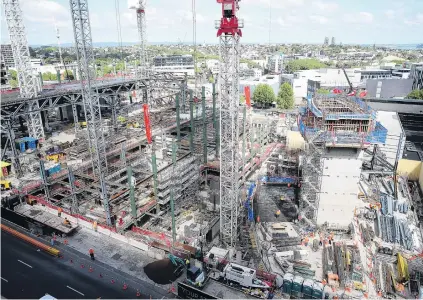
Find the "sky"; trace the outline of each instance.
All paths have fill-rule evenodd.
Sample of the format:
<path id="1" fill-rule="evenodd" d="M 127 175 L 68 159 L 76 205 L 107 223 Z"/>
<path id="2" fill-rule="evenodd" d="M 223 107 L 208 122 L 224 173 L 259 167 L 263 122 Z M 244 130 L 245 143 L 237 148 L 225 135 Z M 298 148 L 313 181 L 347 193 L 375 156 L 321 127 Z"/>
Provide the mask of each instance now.
<path id="1" fill-rule="evenodd" d="M 335 37 L 336 43 L 352 44 L 404 44 L 423 43 L 423 0 L 241 0 L 240 4 L 239 17 L 245 21 L 241 43 L 269 43 L 269 28 L 270 30 L 270 43 L 323 43 L 325 36 Z M 62 43 L 73 43 L 73 33 L 68 0 L 20 0 L 29 44 L 33 45 L 58 43 L 55 34 L 55 24 L 59 29 Z M 192 11 L 192 0 L 147 0 L 147 38 L 149 42 L 176 42 L 193 43 Z M 128 0 L 89 0 L 89 7 L 93 42 L 118 42 L 117 16 L 120 16 L 120 30 L 123 42 L 137 42 L 138 37 L 135 11 L 128 9 Z M 214 0 L 196 0 L 197 43 L 218 43 L 214 21 L 220 19 L 222 7 Z M 1 43 L 7 43 L 9 39 L 2 6 L 1 23 Z"/>

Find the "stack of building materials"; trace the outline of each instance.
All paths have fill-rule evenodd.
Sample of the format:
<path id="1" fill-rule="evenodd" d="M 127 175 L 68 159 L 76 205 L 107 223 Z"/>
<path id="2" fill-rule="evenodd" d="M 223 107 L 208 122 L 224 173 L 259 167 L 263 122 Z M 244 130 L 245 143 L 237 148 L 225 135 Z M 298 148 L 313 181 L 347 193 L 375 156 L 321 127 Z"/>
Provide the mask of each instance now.
<path id="1" fill-rule="evenodd" d="M 382 238 L 383 241 L 391 243 L 397 243 L 403 246 L 408 250 L 411 250 L 413 246 L 413 242 L 412 233 L 409 227 L 408 222 L 406 218 L 401 218 L 396 212 L 394 215 L 394 203 L 393 198 L 385 195 L 381 197 L 381 202 L 382 206 L 381 211 L 377 211 L 377 217 L 375 220 L 375 227 L 376 233 L 378 237 Z M 408 211 L 408 204 L 405 202 L 396 207 L 401 207 L 401 212 Z"/>

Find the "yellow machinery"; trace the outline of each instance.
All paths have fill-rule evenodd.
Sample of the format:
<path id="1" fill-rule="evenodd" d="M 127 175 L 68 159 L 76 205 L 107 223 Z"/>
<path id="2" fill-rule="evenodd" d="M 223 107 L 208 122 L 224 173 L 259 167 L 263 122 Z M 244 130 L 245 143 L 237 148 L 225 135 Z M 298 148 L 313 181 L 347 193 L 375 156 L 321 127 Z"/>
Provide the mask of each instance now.
<path id="1" fill-rule="evenodd" d="M 11 181 L 7 180 L 0 180 L 1 190 L 2 191 L 10 190 L 12 187 Z"/>
<path id="2" fill-rule="evenodd" d="M 66 156 L 65 153 L 56 153 L 54 154 L 46 155 L 46 159 L 52 161 L 56 162 L 56 163 L 60 160 Z"/>
<path id="3" fill-rule="evenodd" d="M 366 291 L 366 285 L 361 282 L 357 281 L 353 281 L 353 285 L 355 290 L 364 291 Z"/>
<path id="4" fill-rule="evenodd" d="M 87 126 L 87 122 L 86 121 L 83 121 L 79 122 L 79 123 L 82 128 L 86 128 Z"/>

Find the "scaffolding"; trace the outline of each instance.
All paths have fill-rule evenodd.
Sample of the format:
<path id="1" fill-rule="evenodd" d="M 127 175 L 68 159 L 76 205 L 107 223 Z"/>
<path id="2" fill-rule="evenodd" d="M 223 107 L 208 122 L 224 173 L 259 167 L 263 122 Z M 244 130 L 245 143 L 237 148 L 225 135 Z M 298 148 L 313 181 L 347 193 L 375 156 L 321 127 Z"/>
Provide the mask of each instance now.
<path id="1" fill-rule="evenodd" d="M 326 147 L 338 147 L 361 148 L 367 147 L 372 143 L 384 143 L 387 135 L 387 131 L 380 123 L 376 121 L 376 112 L 360 99 L 356 97 L 336 94 L 329 94 L 325 95 L 317 95 L 314 97 L 308 96 L 307 101 L 307 107 L 300 108 L 300 116 L 298 119 L 298 127 L 303 136 L 308 135 L 313 135 L 319 131 L 319 136 L 315 138 L 315 142 L 325 142 Z"/>

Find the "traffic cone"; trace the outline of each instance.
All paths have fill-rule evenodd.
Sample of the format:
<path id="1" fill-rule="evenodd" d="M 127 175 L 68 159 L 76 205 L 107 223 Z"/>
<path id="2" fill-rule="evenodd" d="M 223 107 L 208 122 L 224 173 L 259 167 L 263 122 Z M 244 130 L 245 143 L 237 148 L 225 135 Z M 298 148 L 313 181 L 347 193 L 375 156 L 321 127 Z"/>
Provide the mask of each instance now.
<path id="1" fill-rule="evenodd" d="M 65 238 L 64 243 L 66 245 L 68 245 L 68 242 Z"/>
<path id="2" fill-rule="evenodd" d="M 93 269 L 90 265 L 89 270 L 89 272 L 93 272 Z"/>
<path id="3" fill-rule="evenodd" d="M 125 290 L 128 288 L 126 283 L 124 283 L 122 289 Z"/>
<path id="4" fill-rule="evenodd" d="M 141 295 L 138 289 L 137 288 L 136 297 L 140 297 Z"/>
<path id="5" fill-rule="evenodd" d="M 85 267 L 82 263 L 81 266 L 81 268 L 84 268 Z"/>
<path id="6" fill-rule="evenodd" d="M 114 284 L 115 282 L 115 280 L 113 279 L 111 279 L 111 284 Z"/>

